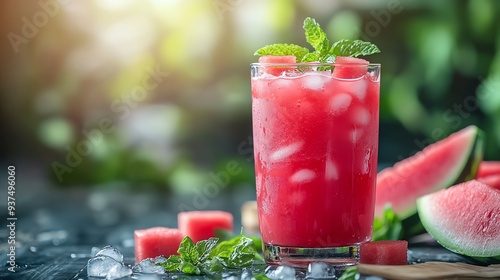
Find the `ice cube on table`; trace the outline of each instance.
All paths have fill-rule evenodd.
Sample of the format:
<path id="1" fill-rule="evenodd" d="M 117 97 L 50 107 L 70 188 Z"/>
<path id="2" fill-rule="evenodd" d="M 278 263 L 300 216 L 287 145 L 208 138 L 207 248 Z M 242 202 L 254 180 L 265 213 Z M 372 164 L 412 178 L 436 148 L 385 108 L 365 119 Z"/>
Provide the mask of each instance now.
<path id="1" fill-rule="evenodd" d="M 244 269 L 242 272 L 240 280 L 255 280 L 255 278 L 253 276 L 251 271 L 247 269 Z"/>
<path id="2" fill-rule="evenodd" d="M 104 247 L 98 252 L 97 252 L 95 256 L 108 256 L 114 259 L 119 262 L 123 262 L 123 256 L 116 247 L 109 245 L 108 245 Z"/>
<path id="3" fill-rule="evenodd" d="M 265 275 L 269 278 L 273 280 L 286 279 L 295 279 L 295 269 L 292 267 L 283 265 L 275 268 L 271 267 L 267 267 L 265 271 Z"/>
<path id="4" fill-rule="evenodd" d="M 98 247 L 92 247 L 91 250 L 90 256 L 93 257 L 95 257 L 97 253 L 102 249 Z"/>
<path id="5" fill-rule="evenodd" d="M 303 145 L 303 142 L 295 142 L 293 143 L 279 148 L 272 152 L 270 156 L 270 160 L 274 162 L 275 161 L 281 161 L 287 158 L 296 153 L 300 150 Z"/>
<path id="6" fill-rule="evenodd" d="M 335 116 L 340 115 L 347 111 L 352 101 L 352 97 L 350 94 L 344 93 L 339 93 L 341 94 L 337 94 L 330 99 L 330 109 L 331 113 Z"/>
<path id="7" fill-rule="evenodd" d="M 118 279 L 123 277 L 132 275 L 132 269 L 122 264 L 119 266 L 115 266 L 110 269 L 107 274 L 105 279 L 107 280 Z"/>
<path id="8" fill-rule="evenodd" d="M 132 268 L 133 272 L 136 272 L 150 274 L 165 274 L 165 270 L 162 266 L 158 265 L 156 265 L 156 259 L 155 259 L 148 258 L 143 260 Z"/>
<path id="9" fill-rule="evenodd" d="M 87 274 L 88 276 L 97 277 L 105 277 L 110 270 L 114 267 L 124 265 L 113 258 L 112 258 L 108 256 L 96 256 L 96 257 L 89 259 L 87 265 Z"/>
<path id="10" fill-rule="evenodd" d="M 162 263 L 168 260 L 167 259 L 165 256 L 161 255 L 162 256 L 158 256 L 153 259 L 153 262 L 156 264 Z"/>
<path id="11" fill-rule="evenodd" d="M 308 269 L 306 274 L 307 278 L 326 278 L 330 276 L 330 270 L 327 264 L 323 262 L 313 262 L 309 264 Z"/>
<path id="12" fill-rule="evenodd" d="M 306 183 L 311 181 L 316 177 L 316 173 L 313 171 L 309 169 L 301 169 L 293 174 L 290 178 L 290 181 L 294 183 Z"/>

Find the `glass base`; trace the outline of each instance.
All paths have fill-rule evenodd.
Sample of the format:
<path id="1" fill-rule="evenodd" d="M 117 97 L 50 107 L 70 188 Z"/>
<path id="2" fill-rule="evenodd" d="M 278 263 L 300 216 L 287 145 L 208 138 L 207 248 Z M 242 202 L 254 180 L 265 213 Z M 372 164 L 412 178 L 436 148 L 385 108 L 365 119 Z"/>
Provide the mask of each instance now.
<path id="1" fill-rule="evenodd" d="M 268 265 L 286 265 L 301 269 L 306 269 L 311 262 L 324 262 L 336 268 L 342 269 L 351 266 L 357 265 L 359 261 L 359 244 L 355 244 L 350 246 L 338 247 L 314 248 L 288 247 L 264 243 L 264 259 Z"/>

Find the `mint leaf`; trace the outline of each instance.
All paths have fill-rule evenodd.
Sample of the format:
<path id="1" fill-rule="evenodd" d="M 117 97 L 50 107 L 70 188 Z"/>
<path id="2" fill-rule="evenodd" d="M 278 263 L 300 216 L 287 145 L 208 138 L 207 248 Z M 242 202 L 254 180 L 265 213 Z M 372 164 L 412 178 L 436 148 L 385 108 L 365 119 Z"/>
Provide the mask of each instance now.
<path id="1" fill-rule="evenodd" d="M 272 45 L 268 45 L 258 50 L 253 55 L 264 56 L 268 55 L 273 56 L 281 56 L 292 55 L 296 57 L 297 62 L 300 62 L 305 55 L 309 53 L 308 49 L 297 45 L 291 44 L 274 44 Z"/>
<path id="2" fill-rule="evenodd" d="M 219 238 L 212 238 L 200 241 L 195 244 L 188 236 L 184 237 L 179 246 L 178 252 L 180 256 L 174 255 L 170 256 L 165 262 L 158 264 L 162 266 L 169 272 L 182 272 L 188 274 L 193 274 L 198 275 L 205 274 L 212 272 L 220 271 L 224 268 L 241 268 L 250 266 L 256 258 L 258 260 L 263 260 L 257 252 L 252 238 L 240 235 L 229 240 L 218 243 Z"/>
<path id="3" fill-rule="evenodd" d="M 181 243 L 177 252 L 178 252 L 181 258 L 184 262 L 192 262 L 198 259 L 199 256 L 192 239 L 186 236 L 181 242 Z"/>
<path id="4" fill-rule="evenodd" d="M 329 52 L 329 54 L 336 56 L 347 56 L 356 57 L 362 55 L 364 56 L 374 54 L 380 52 L 379 48 L 375 45 L 371 43 L 360 40 L 353 40 L 346 39 L 335 42 Z"/>
<path id="5" fill-rule="evenodd" d="M 397 215 L 393 210 L 391 206 L 387 206 L 384 211 L 383 219 L 377 218 L 374 219 L 374 225 L 373 230 L 372 241 L 383 240 L 400 240 L 402 233 L 402 223 L 400 219 Z"/>
<path id="6" fill-rule="evenodd" d="M 225 267 L 234 268 L 241 268 L 250 266 L 256 258 L 261 259 L 256 250 L 255 246 L 253 242 L 250 238 L 240 235 L 228 241 L 222 242 L 215 247 L 210 255 Z"/>
<path id="7" fill-rule="evenodd" d="M 219 228 L 215 230 L 215 236 L 220 239 L 218 240 L 221 241 L 227 241 L 237 237 L 232 231 L 221 229 L 220 230 Z M 262 253 L 262 240 L 260 237 L 251 235 L 245 235 L 247 237 L 251 239 L 252 239 L 255 248 L 258 253 Z M 243 229 L 243 226 L 241 229 L 240 235 L 244 235 Z"/>
<path id="8" fill-rule="evenodd" d="M 180 271 L 180 269 L 182 261 L 179 255 L 171 255 L 165 262 L 160 264 L 162 266 L 169 272 Z"/>
<path id="9" fill-rule="evenodd" d="M 325 33 L 320 26 L 316 21 L 317 20 L 307 17 L 304 21 L 303 27 L 305 31 L 306 41 L 313 46 L 318 57 L 323 57 L 328 53 L 330 45 L 329 41 Z"/>
<path id="10" fill-rule="evenodd" d="M 210 256 L 210 254 L 213 248 L 217 245 L 218 239 L 219 238 L 210 238 L 210 239 L 197 242 L 195 246 L 196 249 L 198 254 L 198 262 L 203 262 L 207 260 Z"/>
<path id="11" fill-rule="evenodd" d="M 181 266 L 180 272 L 182 272 L 188 274 L 194 274 L 198 275 L 202 274 L 202 272 L 200 268 L 192 263 L 186 262 L 182 263 Z"/>
<path id="12" fill-rule="evenodd" d="M 317 54 L 315 53 L 309 53 L 302 58 L 302 62 L 310 62 L 319 61 L 319 58 Z"/>
<path id="13" fill-rule="evenodd" d="M 346 269 L 338 280 L 355 280 L 358 273 L 358 271 L 357 267 L 350 267 Z"/>

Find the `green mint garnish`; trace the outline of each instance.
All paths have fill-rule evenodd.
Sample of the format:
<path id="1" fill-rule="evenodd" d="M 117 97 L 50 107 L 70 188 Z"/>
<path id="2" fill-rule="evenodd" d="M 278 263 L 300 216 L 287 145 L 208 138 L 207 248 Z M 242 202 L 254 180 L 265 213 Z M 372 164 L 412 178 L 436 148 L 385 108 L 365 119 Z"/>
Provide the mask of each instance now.
<path id="1" fill-rule="evenodd" d="M 218 240 L 217 238 L 211 238 L 207 240 L 200 241 L 195 244 L 193 243 L 192 239 L 186 236 L 181 242 L 178 250 L 179 256 L 175 255 L 170 256 L 165 262 L 160 264 L 169 272 L 182 272 L 188 274 L 203 274 L 210 269 L 210 264 L 209 260 L 210 254 L 213 249 L 217 244 Z"/>
<path id="2" fill-rule="evenodd" d="M 230 240 L 222 242 L 218 244 L 218 238 L 212 238 L 200 241 L 195 244 L 187 235 L 181 242 L 178 251 L 179 255 L 172 255 L 165 262 L 158 264 L 165 268 L 167 272 L 179 272 L 198 275 L 222 271 L 225 268 L 242 268 L 250 266 L 254 260 L 262 261 L 262 258 L 258 254 L 252 239 L 241 235 Z"/>
<path id="3" fill-rule="evenodd" d="M 297 61 L 301 61 L 302 57 L 310 52 L 309 51 L 308 49 L 297 45 L 291 44 L 272 44 L 274 45 L 269 45 L 264 47 L 260 49 L 255 52 L 255 55 L 262 56 L 270 55 L 275 56 L 281 56 L 292 55 L 296 57 Z"/>
<path id="4" fill-rule="evenodd" d="M 338 280 L 355 280 L 358 273 L 358 271 L 357 267 L 350 267 L 346 269 Z"/>
<path id="5" fill-rule="evenodd" d="M 401 238 L 402 232 L 402 223 L 400 219 L 390 206 L 387 206 L 384 211 L 384 215 L 382 219 L 378 218 L 374 218 L 374 225 L 373 230 L 372 241 L 383 240 L 397 240 Z"/>
<path id="6" fill-rule="evenodd" d="M 360 40 L 351 40 L 345 39 L 336 42 L 332 46 L 329 53 L 336 56 L 349 56 L 356 57 L 362 55 L 364 56 L 374 54 L 380 52 L 379 48 L 375 45 L 371 43 Z"/>
<path id="7" fill-rule="evenodd" d="M 255 259 L 262 261 L 263 260 L 257 252 L 253 242 L 250 238 L 241 235 L 227 241 L 224 241 L 217 245 L 211 253 L 213 260 L 219 263 L 224 267 L 229 268 L 240 268 L 247 267 L 251 265 Z"/>
<path id="8" fill-rule="evenodd" d="M 338 56 L 347 56 L 354 57 L 371 55 L 380 52 L 379 48 L 372 43 L 359 40 L 348 40 L 346 39 L 335 42 L 331 46 L 326 34 L 315 19 L 309 17 L 304 20 L 303 28 L 304 28 L 307 42 L 314 48 L 314 52 L 311 52 L 306 48 L 297 45 L 289 44 L 275 44 L 266 46 L 256 51 L 254 55 L 263 56 L 275 56 L 294 55 L 297 62 L 314 62 L 314 61 L 331 63 L 335 62 L 335 58 Z"/>
<path id="9" fill-rule="evenodd" d="M 305 31 L 306 40 L 315 50 L 316 55 L 320 58 L 325 57 L 328 53 L 330 46 L 330 44 L 325 32 L 322 29 L 315 19 L 309 17 L 304 20 L 303 27 Z"/>

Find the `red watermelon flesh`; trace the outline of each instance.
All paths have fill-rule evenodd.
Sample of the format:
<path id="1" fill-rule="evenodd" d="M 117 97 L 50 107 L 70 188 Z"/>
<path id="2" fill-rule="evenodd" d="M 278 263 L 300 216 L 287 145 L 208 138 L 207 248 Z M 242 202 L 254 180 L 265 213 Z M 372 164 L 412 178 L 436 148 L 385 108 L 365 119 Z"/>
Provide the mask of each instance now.
<path id="1" fill-rule="evenodd" d="M 470 160 L 477 161 L 481 161 L 482 149 L 481 135 L 478 128 L 474 126 L 470 126 L 453 134 L 442 140 L 428 146 L 416 154 L 395 164 L 393 167 L 382 170 L 377 177 L 376 193 L 375 216 L 382 217 L 385 208 L 387 204 L 391 205 L 395 213 L 402 219 L 406 218 L 416 213 L 416 199 L 420 197 L 438 190 L 453 185 L 463 175 Z M 477 164 L 470 165 L 472 169 L 477 168 Z M 470 172 L 475 174 L 475 169 Z"/>
<path id="2" fill-rule="evenodd" d="M 477 178 L 479 178 L 491 175 L 500 175 L 500 161 L 484 161 L 480 163 L 477 175 Z"/>
<path id="3" fill-rule="evenodd" d="M 429 234 L 439 243 L 444 247 L 453 252 L 473 257 L 500 257 L 500 190 L 495 189 L 477 180 L 471 180 L 425 196 L 417 200 L 419 218 Z"/>
<path id="4" fill-rule="evenodd" d="M 137 263 L 147 258 L 153 258 L 162 255 L 167 257 L 171 255 L 178 255 L 177 251 L 184 236 L 179 229 L 161 227 L 154 227 L 149 229 L 137 230 L 134 231 L 135 247 L 135 259 Z"/>
<path id="5" fill-rule="evenodd" d="M 496 175 L 491 175 L 478 178 L 477 180 L 482 182 L 489 186 L 494 188 L 500 190 L 500 174 Z"/>
<path id="6" fill-rule="evenodd" d="M 178 222 L 179 230 L 185 235 L 189 236 L 195 243 L 201 240 L 205 240 L 215 236 L 216 229 L 221 229 L 229 231 L 233 231 L 233 217 L 231 213 L 223 211 L 188 211 L 178 213 Z"/>
<path id="7" fill-rule="evenodd" d="M 363 59 L 351 57 L 342 57 L 338 56 L 340 57 L 336 57 L 335 63 L 335 67 L 333 71 L 333 76 L 337 78 L 346 79 L 356 79 L 366 75 L 368 69 L 367 66 L 369 63 L 368 61 Z M 336 65 L 341 64 L 343 65 Z"/>
<path id="8" fill-rule="evenodd" d="M 280 64 L 285 64 L 296 63 L 296 57 L 294 56 L 261 56 L 258 61 L 259 63 Z M 280 76 L 283 72 L 292 70 L 295 68 L 291 67 L 287 67 L 269 66 L 264 66 L 263 68 L 266 73 L 276 76 Z"/>
<path id="9" fill-rule="evenodd" d="M 368 242 L 361 244 L 360 249 L 360 263 L 365 264 L 394 265 L 407 265 L 407 260 L 408 242 L 405 240 L 380 240 L 382 241 Z"/>

